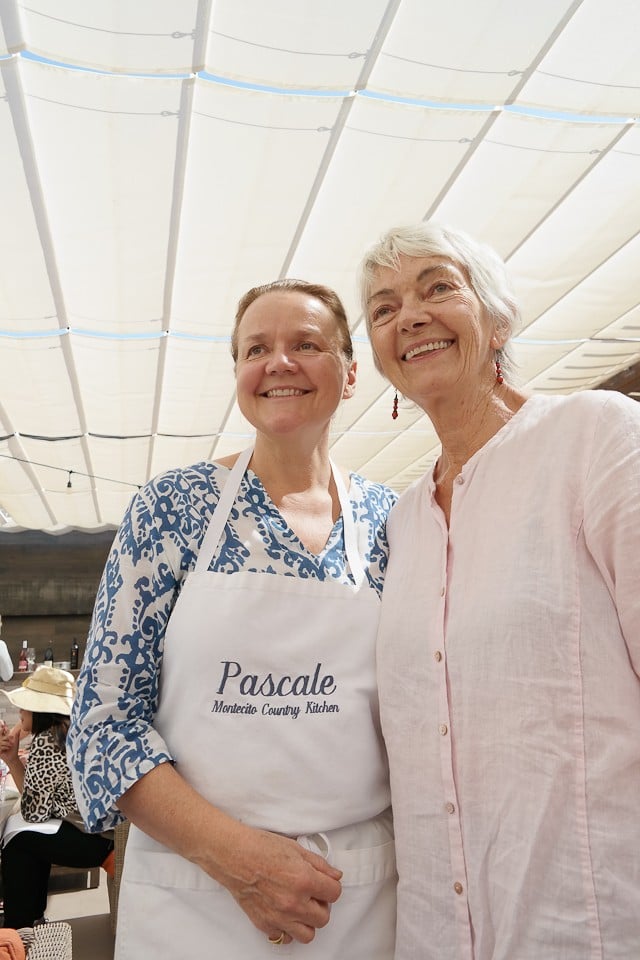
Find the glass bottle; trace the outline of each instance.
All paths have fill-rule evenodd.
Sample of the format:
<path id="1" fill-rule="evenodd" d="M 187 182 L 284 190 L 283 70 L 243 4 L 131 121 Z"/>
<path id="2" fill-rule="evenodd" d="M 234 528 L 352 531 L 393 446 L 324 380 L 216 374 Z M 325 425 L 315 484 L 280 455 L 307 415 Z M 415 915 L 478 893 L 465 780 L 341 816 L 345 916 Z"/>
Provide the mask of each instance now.
<path id="1" fill-rule="evenodd" d="M 18 668 L 18 672 L 27 672 L 28 670 L 27 651 L 28 641 L 23 639 L 22 644 L 22 648 L 19 655 Z"/>
<path id="2" fill-rule="evenodd" d="M 70 667 L 73 670 L 78 669 L 79 663 L 79 646 L 76 639 L 75 637 L 71 645 L 69 661 Z"/>
<path id="3" fill-rule="evenodd" d="M 53 667 L 53 651 L 51 646 L 48 646 L 45 651 L 44 656 L 44 665 L 49 667 Z"/>

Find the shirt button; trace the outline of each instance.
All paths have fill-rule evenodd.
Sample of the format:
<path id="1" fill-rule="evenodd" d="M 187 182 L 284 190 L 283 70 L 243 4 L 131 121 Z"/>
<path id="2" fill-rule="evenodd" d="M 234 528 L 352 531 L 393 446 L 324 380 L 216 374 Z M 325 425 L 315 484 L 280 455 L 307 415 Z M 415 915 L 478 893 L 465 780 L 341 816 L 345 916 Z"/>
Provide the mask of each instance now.
<path id="1" fill-rule="evenodd" d="M 436 661 L 436 662 L 440 662 L 442 659 L 442 654 L 439 650 L 434 653 L 434 657 Z"/>
<path id="2" fill-rule="evenodd" d="M 463 890 L 463 886 L 460 882 L 456 882 L 453 886 L 454 891 L 459 895 L 462 894 Z"/>
<path id="3" fill-rule="evenodd" d="M 452 814 L 455 812 L 455 807 L 453 803 L 451 802 L 447 802 L 445 806 L 447 813 Z"/>
<path id="4" fill-rule="evenodd" d="M 448 728 L 446 724 L 441 724 L 439 727 L 439 731 L 442 736 L 445 736 L 448 732 Z"/>
<path id="5" fill-rule="evenodd" d="M 463 476 L 460 474 L 455 478 L 455 482 L 459 485 L 463 485 L 465 481 Z"/>

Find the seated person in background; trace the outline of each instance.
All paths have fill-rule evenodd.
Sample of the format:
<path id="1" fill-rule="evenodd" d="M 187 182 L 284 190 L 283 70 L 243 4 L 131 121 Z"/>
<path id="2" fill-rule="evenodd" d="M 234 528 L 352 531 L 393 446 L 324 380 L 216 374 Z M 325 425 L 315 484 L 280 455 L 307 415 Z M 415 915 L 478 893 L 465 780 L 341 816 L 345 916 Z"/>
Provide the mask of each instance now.
<path id="1" fill-rule="evenodd" d="M 16 786 L 21 794 L 20 813 L 11 814 L 5 825 L 1 858 L 4 894 L 5 926 L 14 928 L 31 927 L 43 917 L 46 908 L 49 876 L 52 863 L 85 869 L 103 865 L 108 869 L 107 858 L 112 859 L 113 842 L 102 835 L 86 833 L 79 816 L 66 757 L 66 738 L 75 684 L 71 673 L 54 668 L 39 667 L 24 682 L 21 688 L 5 693 L 12 704 L 20 709 L 20 722 L 10 731 L 4 723 L 0 726 L 0 757 L 7 763 Z M 33 735 L 26 764 L 18 756 L 19 740 L 29 734 Z"/>

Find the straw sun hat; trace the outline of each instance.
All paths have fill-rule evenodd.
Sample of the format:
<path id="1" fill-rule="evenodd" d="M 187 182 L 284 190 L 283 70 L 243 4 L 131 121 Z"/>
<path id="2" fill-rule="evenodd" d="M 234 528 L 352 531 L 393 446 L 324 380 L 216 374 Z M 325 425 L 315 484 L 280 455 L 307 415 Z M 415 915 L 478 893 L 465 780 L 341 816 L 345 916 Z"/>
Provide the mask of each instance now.
<path id="1" fill-rule="evenodd" d="M 20 709 L 42 713 L 54 713 L 69 716 L 71 711 L 71 707 L 76 688 L 73 675 L 65 670 L 44 666 L 40 666 L 28 677 L 24 680 L 22 686 L 13 690 L 4 692 L 11 703 Z"/>

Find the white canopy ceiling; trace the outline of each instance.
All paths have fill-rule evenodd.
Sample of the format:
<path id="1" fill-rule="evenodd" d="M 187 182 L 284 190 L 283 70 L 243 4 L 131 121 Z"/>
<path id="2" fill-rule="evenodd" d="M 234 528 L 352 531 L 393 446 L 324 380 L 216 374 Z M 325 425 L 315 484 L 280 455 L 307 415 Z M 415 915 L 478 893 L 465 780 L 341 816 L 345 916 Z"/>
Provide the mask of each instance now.
<path id="1" fill-rule="evenodd" d="M 354 270 L 366 246 L 392 224 L 434 217 L 490 242 L 508 262 L 523 306 L 524 325 L 515 345 L 522 383 L 532 391 L 569 392 L 593 387 L 640 359 L 640 6 L 636 0 L 346 0 L 106 0 L 0 0 L 0 204 L 4 212 L 0 241 L 0 508 L 20 527 L 51 531 L 118 524 L 135 488 L 166 467 L 224 455 L 245 446 L 251 431 L 236 407 L 228 338 L 237 300 L 248 287 L 285 275 L 327 283 L 342 295 L 352 322 L 359 363 L 357 396 L 344 405 L 335 423 L 332 456 L 346 466 L 402 489 L 423 472 L 438 450 L 428 418 L 408 406 L 392 421 L 390 389 L 374 370 L 355 294 Z"/>

